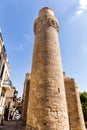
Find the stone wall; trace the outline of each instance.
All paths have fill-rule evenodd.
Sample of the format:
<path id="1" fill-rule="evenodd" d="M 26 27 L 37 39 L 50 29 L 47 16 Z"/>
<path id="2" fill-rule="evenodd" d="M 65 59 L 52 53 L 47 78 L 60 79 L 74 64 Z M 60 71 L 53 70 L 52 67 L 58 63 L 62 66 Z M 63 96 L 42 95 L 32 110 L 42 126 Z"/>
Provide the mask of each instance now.
<path id="1" fill-rule="evenodd" d="M 22 109 L 22 120 L 23 124 L 26 124 L 27 115 L 27 111 L 28 107 L 26 106 L 28 106 L 29 98 L 29 92 L 30 86 L 31 74 L 27 73 L 25 78 L 24 87 L 23 96 Z"/>
<path id="2" fill-rule="evenodd" d="M 80 100 L 78 88 L 76 84 L 75 83 L 74 79 L 70 78 L 64 77 L 65 88 L 66 92 L 67 105 L 68 109 L 69 122 L 70 126 L 70 130 L 85 130 L 85 126 L 83 116 L 81 105 Z"/>

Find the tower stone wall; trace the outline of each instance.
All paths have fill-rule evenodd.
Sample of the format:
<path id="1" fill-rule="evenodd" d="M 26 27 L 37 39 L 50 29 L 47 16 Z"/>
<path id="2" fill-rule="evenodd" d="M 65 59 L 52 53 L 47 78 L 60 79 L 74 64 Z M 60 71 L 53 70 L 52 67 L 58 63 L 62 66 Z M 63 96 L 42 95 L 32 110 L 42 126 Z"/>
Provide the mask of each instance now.
<path id="1" fill-rule="evenodd" d="M 70 130 L 85 130 L 85 126 L 84 121 L 82 110 L 80 100 L 78 88 L 74 80 L 75 79 L 64 77 L 64 81 L 66 93 L 67 104 L 68 110 L 69 122 L 70 126 Z"/>
<path id="2" fill-rule="evenodd" d="M 27 112 L 29 99 L 29 92 L 30 86 L 31 74 L 27 73 L 25 78 L 24 87 L 23 97 L 22 110 L 22 120 L 23 124 L 27 125 L 26 124 L 27 116 Z"/>
<path id="3" fill-rule="evenodd" d="M 69 122 L 70 130 L 85 130 L 85 125 L 84 121 L 83 114 L 81 106 L 80 98 L 79 94 L 78 87 L 76 84 L 74 79 L 72 78 L 66 77 L 64 74 L 64 81 L 66 93 L 66 97 L 67 103 L 68 112 Z M 29 103 L 28 98 L 23 98 L 25 99 L 24 102 L 26 102 L 24 106 L 25 111 L 24 109 L 23 119 L 23 123 L 26 124 L 26 117 L 28 117 L 24 115 L 27 115 L 27 111 L 28 101 Z M 28 79 L 30 80 L 31 78 L 26 78 L 25 81 L 24 86 L 25 88 Z M 26 88 L 27 93 L 27 97 L 29 96 L 29 92 Z M 24 95 L 25 93 L 25 89 L 24 90 Z M 26 74 L 29 75 L 30 75 L 31 74 Z M 28 88 L 30 87 L 28 86 L 27 86 Z M 29 77 L 31 76 L 27 76 Z"/>
<path id="4" fill-rule="evenodd" d="M 57 19 L 55 18 L 53 10 L 47 7 L 44 8 L 40 10 L 38 18 L 35 20 L 34 27 L 35 38 L 34 47 L 33 59 L 32 66 L 31 78 L 30 87 L 29 98 L 27 116 L 27 125 L 26 129 L 32 128 L 33 130 L 33 128 L 37 130 L 69 130 L 69 126 L 67 109 L 65 92 L 64 83 L 62 66 L 61 59 L 59 43 L 58 35 L 59 27 Z"/>

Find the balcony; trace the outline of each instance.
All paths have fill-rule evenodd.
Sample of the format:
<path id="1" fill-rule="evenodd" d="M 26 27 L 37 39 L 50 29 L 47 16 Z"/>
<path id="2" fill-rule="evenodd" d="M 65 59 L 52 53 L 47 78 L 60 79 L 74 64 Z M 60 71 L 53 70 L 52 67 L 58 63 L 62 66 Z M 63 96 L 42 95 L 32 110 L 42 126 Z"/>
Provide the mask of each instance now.
<path id="1" fill-rule="evenodd" d="M 3 86 L 1 87 L 3 87 L 7 90 L 11 90 L 12 88 L 12 84 L 11 80 L 6 80 L 3 82 Z"/>

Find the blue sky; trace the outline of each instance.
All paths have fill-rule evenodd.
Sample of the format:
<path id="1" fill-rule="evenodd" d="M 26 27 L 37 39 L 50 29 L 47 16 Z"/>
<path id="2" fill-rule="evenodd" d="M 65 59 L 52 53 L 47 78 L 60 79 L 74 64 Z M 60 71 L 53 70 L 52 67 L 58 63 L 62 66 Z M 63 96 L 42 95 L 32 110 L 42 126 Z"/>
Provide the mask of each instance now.
<path id="1" fill-rule="evenodd" d="M 53 8 L 55 15 L 57 18 L 59 22 L 60 27 L 59 36 L 61 52 L 63 69 L 66 73 L 68 77 L 70 77 L 74 78 L 79 87 L 79 91 L 87 91 L 87 39 L 87 0 L 64 0 L 60 1 L 56 0 L 31 0 L 33 1 L 27 0 L 0 0 L 0 26 L 6 49 L 10 65 L 11 71 L 11 73 L 10 73 L 13 84 L 17 89 L 20 97 L 22 94 L 25 76 L 26 72 L 31 72 L 32 56 L 34 41 L 34 37 L 33 28 L 34 20 L 38 17 L 38 13 L 41 8 L 47 6 Z"/>

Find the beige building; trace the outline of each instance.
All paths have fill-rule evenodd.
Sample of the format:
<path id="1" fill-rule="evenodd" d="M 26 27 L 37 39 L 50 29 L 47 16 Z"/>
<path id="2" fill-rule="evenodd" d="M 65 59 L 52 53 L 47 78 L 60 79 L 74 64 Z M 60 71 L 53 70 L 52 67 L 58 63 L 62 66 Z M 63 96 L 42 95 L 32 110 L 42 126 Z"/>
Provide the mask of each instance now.
<path id="1" fill-rule="evenodd" d="M 1 32 L 0 33 L 0 125 L 2 123 L 4 110 L 5 104 L 6 95 L 6 91 L 12 90 L 11 89 L 11 84 L 12 86 L 10 79 L 10 68 L 7 56 L 6 51 L 3 40 Z"/>
<path id="2" fill-rule="evenodd" d="M 18 92 L 15 87 L 12 87 L 10 91 L 6 91 L 6 98 L 5 103 L 9 108 L 13 108 L 13 106 L 16 107 L 17 102 L 16 104 L 17 100 L 17 96 Z"/>

